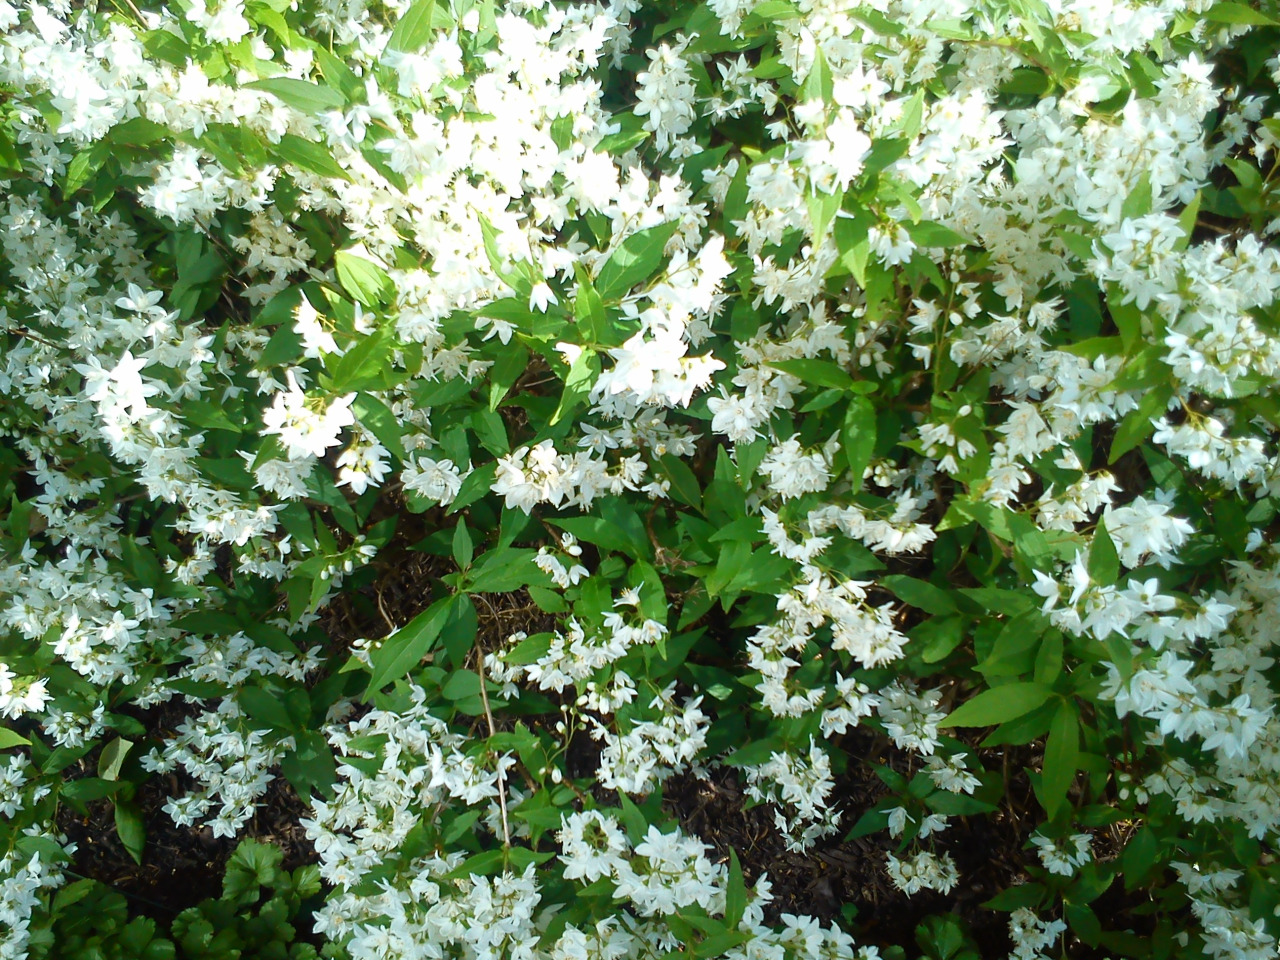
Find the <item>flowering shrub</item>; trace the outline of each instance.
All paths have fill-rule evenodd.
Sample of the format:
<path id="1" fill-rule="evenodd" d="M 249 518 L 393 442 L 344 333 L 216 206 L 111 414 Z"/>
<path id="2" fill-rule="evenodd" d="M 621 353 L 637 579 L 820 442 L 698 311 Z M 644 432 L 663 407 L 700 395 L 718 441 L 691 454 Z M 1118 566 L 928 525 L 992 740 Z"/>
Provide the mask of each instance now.
<path id="1" fill-rule="evenodd" d="M 900 957 L 908 936 L 770 910 L 771 880 L 707 846 L 662 803 L 672 778 L 734 776 L 796 854 L 883 832 L 894 846 L 859 867 L 942 906 L 965 878 L 946 835 L 963 818 L 1028 819 L 1020 880 L 986 903 L 1008 914 L 1009 954 L 1023 960 L 1087 948 L 1119 957 L 1271 958 L 1280 932 L 1280 719 L 1276 715 L 1280 554 L 1271 542 L 1280 490 L 1280 252 L 1280 12 L 1228 0 L 875 0 L 607 0 L 215 0 L 0 3 L 0 714 L 0 957 L 80 955 L 89 926 L 66 925 L 76 850 L 62 833 L 66 813 L 109 801 L 123 848 L 148 855 L 139 786 L 154 773 L 177 785 L 162 812 L 176 824 L 238 837 L 277 777 L 298 791 L 321 876 L 288 881 L 263 928 L 231 904 L 181 916 L 167 938 L 121 917 L 112 956 L 234 955 L 216 928 L 236 916 L 272 956 L 314 956 L 288 921 L 336 957 Z M 368 597 L 419 553 L 433 559 L 413 614 L 344 635 L 332 610 Z M 917 931 L 928 957 L 977 956 L 957 916 L 937 911 Z M 849 807 L 839 784 L 869 763 L 885 786 L 873 804 Z M 275 884 L 280 860 L 253 846 L 235 870 Z M 496 631 L 501 604 L 523 604 L 524 623 Z M 882 745 L 874 761 L 855 750 L 856 733 Z"/>

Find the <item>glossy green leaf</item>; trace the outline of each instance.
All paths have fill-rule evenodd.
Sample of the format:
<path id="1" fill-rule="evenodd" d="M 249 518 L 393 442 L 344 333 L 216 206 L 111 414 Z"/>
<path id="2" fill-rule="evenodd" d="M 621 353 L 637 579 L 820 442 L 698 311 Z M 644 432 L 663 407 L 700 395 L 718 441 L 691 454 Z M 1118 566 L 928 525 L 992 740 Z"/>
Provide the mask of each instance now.
<path id="1" fill-rule="evenodd" d="M 358 302 L 370 308 L 390 301 L 394 293 L 394 287 L 390 278 L 384 269 L 366 258 L 348 251 L 343 250 L 335 253 L 334 261 L 339 283 L 343 289 Z"/>
<path id="2" fill-rule="evenodd" d="M 1040 798 L 1049 817 L 1055 818 L 1065 801 L 1076 774 L 1079 745 L 1078 714 L 1075 705 L 1069 701 L 1064 701 L 1060 705 L 1051 722 L 1049 735 L 1045 747 L 1041 781 Z"/>
<path id="3" fill-rule="evenodd" d="M 1028 713 L 1045 703 L 1052 694 L 1052 689 L 1039 683 L 1027 682 L 1016 682 L 989 689 L 965 702 L 940 723 L 938 727 L 980 727 L 1003 723 Z"/>
<path id="4" fill-rule="evenodd" d="M 678 223 L 673 221 L 642 230 L 625 239 L 603 264 L 595 281 L 596 290 L 603 300 L 613 300 L 625 296 L 635 285 L 651 278 L 666 258 L 664 251 L 667 243 L 679 227 Z"/>
<path id="5" fill-rule="evenodd" d="M 255 81 L 245 85 L 249 89 L 260 90 L 271 94 L 286 104 L 305 113 L 314 115 L 331 110 L 341 110 L 345 105 L 345 101 L 340 92 L 333 88 L 298 79 L 286 77 L 274 77 L 267 79 Z"/>
<path id="6" fill-rule="evenodd" d="M 450 598 L 445 598 L 433 604 L 407 624 L 385 639 L 371 652 L 372 674 L 365 692 L 366 701 L 376 691 L 393 681 L 403 676 L 420 663 L 436 642 L 449 616 Z"/>

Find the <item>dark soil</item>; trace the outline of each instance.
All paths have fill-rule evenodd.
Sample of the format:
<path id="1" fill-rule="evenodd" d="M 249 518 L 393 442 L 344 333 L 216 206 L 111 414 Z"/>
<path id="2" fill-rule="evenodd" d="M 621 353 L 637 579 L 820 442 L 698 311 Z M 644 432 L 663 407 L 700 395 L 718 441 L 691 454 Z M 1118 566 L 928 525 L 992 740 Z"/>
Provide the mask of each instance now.
<path id="1" fill-rule="evenodd" d="M 1035 824 L 1030 817 L 1019 822 L 1003 812 L 988 816 L 952 818 L 950 827 L 936 836 L 935 850 L 951 854 L 961 874 L 961 884 L 947 896 L 927 890 L 908 897 L 896 888 L 886 872 L 886 857 L 900 846 L 884 831 L 847 840 L 842 839 L 863 812 L 888 795 L 887 789 L 868 764 L 856 761 L 837 782 L 833 797 L 842 814 L 842 830 L 803 854 L 788 851 L 769 804 L 752 806 L 732 768 L 717 767 L 705 781 L 689 775 L 668 781 L 664 791 L 670 810 L 684 826 L 714 848 L 713 858 L 727 862 L 730 848 L 736 851 L 749 886 L 763 873 L 769 878 L 773 899 L 766 909 L 766 922 L 776 922 L 782 913 L 807 914 L 831 923 L 853 907 L 851 928 L 865 944 L 911 946 L 915 926 L 931 914 L 953 912 L 965 920 L 984 955 L 996 956 L 1008 953 L 1007 915 L 981 908 L 981 903 L 1024 878 L 1022 846 Z M 884 746 L 874 732 L 859 729 L 852 735 L 861 756 L 876 756 Z"/>
<path id="2" fill-rule="evenodd" d="M 191 785 L 175 774 L 150 778 L 138 790 L 135 799 L 143 814 L 146 830 L 146 844 L 142 864 L 135 863 L 117 836 L 112 805 L 107 801 L 89 804 L 87 816 L 65 806 L 61 808 L 57 826 L 77 848 L 71 869 L 80 876 L 100 880 L 130 900 L 131 911 L 165 921 L 206 899 L 219 897 L 225 864 L 240 840 L 252 838 L 277 845 L 284 853 L 284 868 L 291 870 L 319 860 L 299 823 L 307 808 L 283 776 L 272 781 L 253 818 L 242 829 L 238 839 L 216 838 L 209 827 L 176 825 L 163 808 L 169 797 L 185 794 Z"/>

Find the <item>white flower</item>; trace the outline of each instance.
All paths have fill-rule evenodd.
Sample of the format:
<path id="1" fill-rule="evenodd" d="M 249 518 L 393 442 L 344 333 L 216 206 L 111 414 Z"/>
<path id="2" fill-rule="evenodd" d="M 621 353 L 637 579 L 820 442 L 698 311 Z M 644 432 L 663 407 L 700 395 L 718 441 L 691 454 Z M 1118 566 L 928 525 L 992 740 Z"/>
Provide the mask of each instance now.
<path id="1" fill-rule="evenodd" d="M 263 435 L 278 435 L 289 459 L 299 459 L 309 456 L 322 457 L 327 449 L 338 444 L 341 430 L 354 424 L 356 419 L 350 408 L 356 394 L 352 393 L 332 400 L 327 406 L 321 401 L 310 401 L 290 375 L 290 389 L 276 394 L 273 404 L 264 414 Z"/>

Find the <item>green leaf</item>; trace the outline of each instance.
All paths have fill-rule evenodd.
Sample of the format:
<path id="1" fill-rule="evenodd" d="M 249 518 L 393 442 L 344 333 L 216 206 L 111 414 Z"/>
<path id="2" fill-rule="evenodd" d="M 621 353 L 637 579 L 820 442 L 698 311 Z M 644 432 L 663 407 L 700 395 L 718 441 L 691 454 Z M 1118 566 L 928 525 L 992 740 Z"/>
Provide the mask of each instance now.
<path id="1" fill-rule="evenodd" d="M 394 295 L 394 285 L 385 270 L 380 266 L 361 256 L 342 249 L 334 254 L 334 262 L 339 282 L 343 290 L 363 305 L 373 307 L 390 301 Z"/>
<path id="2" fill-rule="evenodd" d="M 907 231 L 916 246 L 922 248 L 943 248 L 968 245 L 972 242 L 965 236 L 942 224 L 931 221 L 919 221 L 921 222 L 906 225 Z"/>
<path id="3" fill-rule="evenodd" d="M 468 506 L 487 494 L 490 490 L 496 473 L 497 462 L 491 462 L 471 471 L 463 481 L 458 493 L 446 511 L 446 515 L 451 515 Z"/>
<path id="4" fill-rule="evenodd" d="M 448 619 L 451 597 L 437 601 L 407 624 L 385 639 L 371 654 L 372 674 L 363 699 L 368 700 L 374 692 L 404 675 L 417 665 L 432 647 Z"/>
<path id="5" fill-rule="evenodd" d="M 511 389 L 528 365 L 529 351 L 522 345 L 514 341 L 499 353 L 497 360 L 489 372 L 489 395 L 488 406 L 490 411 L 496 411 Z"/>
<path id="6" fill-rule="evenodd" d="M 850 389 L 854 383 L 852 379 L 838 364 L 814 359 L 796 359 L 798 360 L 772 361 L 768 365 L 784 372 L 808 384 L 831 388 Z"/>
<path id="7" fill-rule="evenodd" d="M 1154 830 L 1149 826 L 1143 825 L 1132 837 L 1126 845 L 1121 857 L 1121 868 L 1124 875 L 1126 889 L 1131 890 L 1142 884 L 1154 871 L 1163 858 L 1160 855 L 1160 843 Z"/>
<path id="8" fill-rule="evenodd" d="M 352 402 L 351 409 L 358 420 L 390 453 L 402 462 L 408 459 L 404 448 L 399 420 L 386 404 L 373 395 L 361 391 Z"/>
<path id="9" fill-rule="evenodd" d="M 309 730 L 296 736 L 296 748 L 285 754 L 281 761 L 281 770 L 300 796 L 309 796 L 316 793 L 332 796 L 332 788 L 337 778 L 336 765 L 332 751 L 325 737 L 317 731 Z"/>
<path id="10" fill-rule="evenodd" d="M 466 699 L 480 694 L 480 678 L 474 670 L 462 669 L 453 673 L 442 689 L 442 694 L 447 700 L 454 701 Z"/>
<path id="11" fill-rule="evenodd" d="M 1172 386 L 1166 383 L 1146 392 L 1140 401 L 1138 407 L 1130 411 L 1119 424 L 1114 435 L 1108 458 L 1108 464 L 1114 464 L 1118 459 L 1144 441 L 1154 432 L 1155 427 L 1153 421 L 1164 412 L 1173 394 Z"/>
<path id="12" fill-rule="evenodd" d="M 465 520 L 459 519 L 455 528 L 451 548 L 452 556 L 460 569 L 465 569 L 469 567 L 474 555 L 474 545 Z"/>
<path id="13" fill-rule="evenodd" d="M 1115 545 L 1106 527 L 1105 518 L 1100 518 L 1096 526 L 1088 557 L 1087 567 L 1090 577 L 1094 582 L 1103 586 L 1114 585 L 1119 578 L 1120 562 Z"/>
<path id="14" fill-rule="evenodd" d="M 16 746 L 23 746 L 30 745 L 31 741 L 5 726 L 0 726 L 0 749 L 5 749 Z"/>
<path id="15" fill-rule="evenodd" d="M 362 386 L 369 387 L 378 385 L 378 381 L 390 357 L 393 345 L 389 337 L 380 329 L 361 337 L 340 357 L 327 359 L 333 366 L 331 390 L 336 393 L 357 389 Z"/>
<path id="16" fill-rule="evenodd" d="M 997 636 L 989 652 L 976 669 L 986 677 L 1016 676 L 1025 673 L 1033 667 L 1035 656 L 1045 630 L 1045 622 L 1041 612 L 1032 610 L 1007 620 Z"/>
<path id="17" fill-rule="evenodd" d="M 816 240 L 820 240 L 825 237 L 828 228 L 843 204 L 844 198 L 844 190 L 839 190 L 829 193 L 815 190 L 808 193 L 806 199 L 812 228 L 811 235 Z"/>
<path id="18" fill-rule="evenodd" d="M 298 726 L 287 710 L 283 698 L 258 686 L 244 686 L 236 694 L 237 700 L 257 729 L 274 730 L 283 733 L 297 729 Z"/>
<path id="19" fill-rule="evenodd" d="M 446 662 L 455 666 L 461 666 L 465 664 L 467 656 L 474 647 L 478 629 L 478 615 L 471 597 L 464 592 L 454 596 L 449 607 L 449 615 L 441 632 L 441 642 Z M 483 706 L 477 703 L 475 713 L 479 713 Z"/>
<path id="20" fill-rule="evenodd" d="M 860 489 L 864 473 L 873 455 L 877 440 L 877 420 L 874 406 L 866 396 L 854 395 L 849 400 L 841 432 L 841 446 L 855 489 Z"/>
<path id="21" fill-rule="evenodd" d="M 146 833 L 144 821 L 140 808 L 131 800 L 117 799 L 114 804 L 114 820 L 119 840 L 136 864 L 141 865 L 145 845 Z"/>
<path id="22" fill-rule="evenodd" d="M 513 591 L 530 583 L 540 583 L 545 586 L 548 581 L 534 562 L 535 551 L 523 548 L 503 547 L 484 553 L 466 581 L 466 590 L 471 593 L 504 593 Z"/>
<path id="23" fill-rule="evenodd" d="M 223 881 L 223 899 L 237 901 L 251 893 L 256 894 L 259 887 L 273 887 L 279 878 L 283 859 L 283 851 L 274 845 L 247 838 L 240 843 L 227 863 Z"/>
<path id="24" fill-rule="evenodd" d="M 1212 22 L 1239 25 L 1280 26 L 1280 21 L 1269 15 L 1246 4 L 1237 2 L 1221 2 L 1213 6 L 1202 14 L 1203 19 Z"/>
<path id="25" fill-rule="evenodd" d="M 388 50 L 410 53 L 424 49 L 431 40 L 433 33 L 433 19 L 435 11 L 435 0 L 417 0 L 404 14 L 397 23 L 386 45 Z"/>
<path id="26" fill-rule="evenodd" d="M 1041 780 L 1040 799 L 1050 819 L 1056 817 L 1075 778 L 1079 745 L 1078 715 L 1075 706 L 1069 701 L 1064 701 L 1059 707 L 1052 720 L 1045 748 Z"/>
<path id="27" fill-rule="evenodd" d="M 956 608 L 955 602 L 947 592 L 928 582 L 902 575 L 892 575 L 882 578 L 881 584 L 892 592 L 902 601 L 912 606 L 934 615 L 943 615 L 955 612 Z"/>
<path id="28" fill-rule="evenodd" d="M 289 77 L 275 77 L 253 82 L 245 85 L 248 89 L 260 90 L 271 94 L 286 104 L 308 114 L 317 114 L 332 110 L 341 110 L 345 105 L 345 99 L 336 89 Z"/>
<path id="29" fill-rule="evenodd" d="M 730 848 L 729 873 L 726 890 L 726 905 L 724 918 L 726 927 L 736 930 L 744 915 L 747 902 L 745 884 L 742 868 L 735 850 Z"/>
<path id="30" fill-rule="evenodd" d="M 679 223 L 673 221 L 642 230 L 625 239 L 600 268 L 595 285 L 600 297 L 605 300 L 617 299 L 628 293 L 634 285 L 651 278 L 665 258 L 664 250 L 667 243 L 679 227 Z"/>
<path id="31" fill-rule="evenodd" d="M 68 165 L 63 188 L 63 195 L 69 197 L 79 191 L 101 168 L 111 154 L 110 145 L 104 141 L 99 141 L 77 154 Z"/>
<path id="32" fill-rule="evenodd" d="M 134 745 L 132 741 L 121 738 L 116 738 L 106 745 L 99 756 L 98 767 L 98 776 L 109 781 L 114 781 L 118 779 L 121 768 L 129 752 Z"/>
<path id="33" fill-rule="evenodd" d="M 601 371 L 601 363 L 598 355 L 590 349 L 583 349 L 571 364 L 560 401 L 550 421 L 553 427 L 586 401 Z"/>
<path id="34" fill-rule="evenodd" d="M 546 655 L 550 648 L 552 633 L 541 633 L 526 638 L 507 651 L 503 659 L 506 664 L 514 666 L 534 663 Z"/>
<path id="35" fill-rule="evenodd" d="M 958 615 L 934 617 L 924 621 L 909 631 L 911 640 L 922 644 L 921 657 L 925 663 L 936 663 L 950 655 L 965 639 L 964 619 Z"/>
<path id="36" fill-rule="evenodd" d="M 0 171 L 11 173 L 20 173 L 22 168 L 21 158 L 8 132 L 4 127 L 0 127 Z"/>
<path id="37" fill-rule="evenodd" d="M 1096 915 L 1086 904 L 1066 902 L 1064 906 L 1064 916 L 1071 929 L 1083 942 L 1091 947 L 1095 947 L 1099 944 L 1102 933 L 1101 925 Z"/>
<path id="38" fill-rule="evenodd" d="M 979 727 L 999 724 L 1026 714 L 1045 703 L 1052 694 L 1052 689 L 1039 683 L 1016 682 L 989 689 L 964 703 L 940 723 L 938 727 Z"/>
<path id="39" fill-rule="evenodd" d="M 109 781 L 101 778 L 88 777 L 65 782 L 59 792 L 62 797 L 74 801 L 87 802 L 101 799 L 110 796 L 120 789 L 124 784 L 119 781 Z"/>
<path id="40" fill-rule="evenodd" d="M 258 367 L 263 370 L 291 363 L 302 355 L 302 338 L 291 324 L 280 326 L 264 347 L 258 361 Z"/>
<path id="41" fill-rule="evenodd" d="M 651 559 L 651 548 L 647 533 L 639 517 L 630 506 L 614 501 L 610 503 L 602 502 L 596 516 L 575 517 L 551 519 L 551 523 L 568 531 L 580 540 L 594 544 L 602 550 L 622 553 L 634 559 Z"/>
<path id="42" fill-rule="evenodd" d="M 284 134 L 279 142 L 271 148 L 278 158 L 284 162 L 322 176 L 349 181 L 351 177 L 342 166 L 338 164 L 328 149 L 321 144 L 292 134 Z"/>
<path id="43" fill-rule="evenodd" d="M 611 345 L 607 317 L 602 298 L 592 282 L 589 273 L 581 263 L 575 263 L 575 273 L 577 288 L 574 303 L 574 317 L 579 327 L 585 329 L 591 342 Z"/>
<path id="44" fill-rule="evenodd" d="M 662 472 L 670 482 L 670 494 L 673 499 L 689 506 L 700 512 L 702 511 L 702 492 L 694 473 L 684 461 L 673 455 L 668 454 L 660 458 L 659 462 Z"/>
<path id="45" fill-rule="evenodd" d="M 806 79 L 804 90 L 806 101 L 818 101 L 829 104 L 833 96 L 833 79 L 824 54 L 820 46 L 814 45 L 814 62 Z"/>

